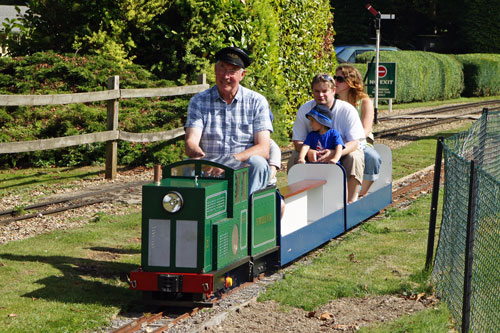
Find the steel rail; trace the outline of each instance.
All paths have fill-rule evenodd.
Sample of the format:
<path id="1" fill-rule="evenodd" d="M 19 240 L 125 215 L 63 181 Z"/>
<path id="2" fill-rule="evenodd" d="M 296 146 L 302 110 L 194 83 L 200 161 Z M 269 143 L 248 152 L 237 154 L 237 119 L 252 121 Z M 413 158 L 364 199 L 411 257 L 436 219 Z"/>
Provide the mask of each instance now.
<path id="1" fill-rule="evenodd" d="M 425 110 L 415 111 L 406 113 L 403 115 L 414 115 L 431 114 L 442 113 L 446 112 L 475 107 L 483 107 L 491 105 L 500 105 L 500 100 L 493 100 L 489 101 L 460 104 L 458 105 L 447 106 Z M 388 116 L 379 117 L 378 120 L 380 121 L 397 119 L 398 115 L 386 115 Z"/>
<path id="2" fill-rule="evenodd" d="M 399 127 L 391 128 L 385 130 L 377 131 L 373 133 L 375 138 L 381 138 L 389 136 L 393 136 L 398 134 L 410 132 L 420 129 L 431 127 L 446 123 L 454 122 L 459 120 L 463 120 L 469 115 L 473 115 L 477 114 L 482 113 L 482 109 L 481 111 L 476 111 L 461 115 L 457 116 L 458 115 L 451 115 L 447 117 L 430 120 L 421 122 L 414 124 L 407 125 Z"/>
<path id="3" fill-rule="evenodd" d="M 107 187 L 107 188 L 94 191 L 89 190 L 87 193 L 65 197 L 57 199 L 34 204 L 23 207 L 21 208 L 26 211 L 33 210 L 38 211 L 35 213 L 31 213 L 15 216 L 18 209 L 11 209 L 0 212 L 0 216 L 4 217 L 9 215 L 13 217 L 4 218 L 0 220 L 0 225 L 5 225 L 16 221 L 39 217 L 39 216 L 56 214 L 61 212 L 108 201 L 112 201 L 113 197 L 98 198 L 68 205 L 53 209 L 44 209 L 56 205 L 91 197 L 98 197 L 104 194 L 115 192 L 143 185 L 152 181 L 136 181 L 129 183 L 111 186 Z"/>

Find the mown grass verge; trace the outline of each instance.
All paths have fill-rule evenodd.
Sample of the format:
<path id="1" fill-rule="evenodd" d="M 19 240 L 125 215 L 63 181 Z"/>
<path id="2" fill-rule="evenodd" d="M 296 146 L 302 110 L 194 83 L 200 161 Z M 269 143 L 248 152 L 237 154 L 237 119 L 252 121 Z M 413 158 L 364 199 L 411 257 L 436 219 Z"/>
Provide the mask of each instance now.
<path id="1" fill-rule="evenodd" d="M 81 228 L 64 231 L 58 231 L 19 241 L 11 242 L 0 246 L 0 332 L 77 332 L 92 330 L 106 326 L 112 317 L 122 311 L 128 310 L 133 301 L 138 299 L 140 295 L 129 290 L 125 278 L 127 273 L 138 267 L 140 260 L 140 213 L 135 213 L 130 215 L 115 217 L 104 217 L 96 222 Z"/>
<path id="2" fill-rule="evenodd" d="M 400 109 L 409 109 L 423 107 L 438 107 L 444 105 L 456 104 L 469 103 L 473 103 L 492 100 L 496 100 L 500 99 L 500 96 L 490 96 L 486 97 L 461 97 L 453 99 L 431 101 L 421 102 L 407 103 L 393 104 L 391 108 L 395 110 Z M 379 110 L 388 110 L 389 108 L 388 104 L 379 104 Z"/>

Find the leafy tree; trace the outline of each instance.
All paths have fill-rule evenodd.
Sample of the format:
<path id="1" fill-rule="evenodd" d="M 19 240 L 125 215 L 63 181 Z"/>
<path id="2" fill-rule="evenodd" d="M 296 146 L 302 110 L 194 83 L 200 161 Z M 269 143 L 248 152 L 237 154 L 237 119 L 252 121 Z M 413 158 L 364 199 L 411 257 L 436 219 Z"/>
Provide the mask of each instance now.
<path id="1" fill-rule="evenodd" d="M 442 24 L 441 29 L 449 52 L 458 53 L 500 53 L 500 12 L 498 9 L 500 5 L 500 0 L 440 0 L 438 8 L 439 17 Z"/>
<path id="2" fill-rule="evenodd" d="M 373 17 L 365 8 L 366 3 L 370 3 L 374 8 L 382 13 L 396 15 L 396 20 L 382 20 L 382 27 L 381 31 L 382 43 L 398 46 L 404 49 L 423 49 L 423 40 L 431 38 L 435 39 L 439 46 L 434 50 L 447 53 L 500 52 L 500 13 L 498 9 L 500 5 L 500 0 L 410 0 L 406 1 L 388 0 L 372 0 L 368 1 L 356 0 L 331 0 L 331 5 L 334 9 L 335 16 L 336 44 L 374 43 L 375 34 L 373 21 Z"/>
<path id="3" fill-rule="evenodd" d="M 29 9 L 25 15 L 19 19 L 21 31 L 18 37 L 8 39 L 4 42 L 7 46 L 11 55 L 28 55 L 41 51 L 52 50 L 59 53 L 78 52 L 86 54 L 92 53 L 105 55 L 121 63 L 129 63 L 133 58 L 133 50 L 137 47 L 133 36 L 150 31 L 150 23 L 152 19 L 166 10 L 170 0 L 33 0 L 27 0 Z"/>

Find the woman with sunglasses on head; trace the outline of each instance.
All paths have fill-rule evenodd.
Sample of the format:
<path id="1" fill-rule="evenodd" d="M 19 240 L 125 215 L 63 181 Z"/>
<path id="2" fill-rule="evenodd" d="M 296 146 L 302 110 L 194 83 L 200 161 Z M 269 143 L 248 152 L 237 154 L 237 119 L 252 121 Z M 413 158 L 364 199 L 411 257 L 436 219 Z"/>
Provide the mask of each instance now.
<path id="1" fill-rule="evenodd" d="M 364 90 L 364 86 L 361 74 L 354 66 L 348 65 L 341 65 L 336 68 L 336 75 L 334 76 L 336 84 L 336 94 L 338 99 L 346 101 L 357 108 L 366 136 L 366 144 L 364 148 L 365 160 L 365 167 L 363 177 L 362 186 L 359 193 L 359 197 L 366 195 L 373 182 L 378 178 L 380 170 L 381 160 L 380 156 L 373 146 L 374 138 L 372 130 L 374 115 L 374 108 L 371 100 Z"/>

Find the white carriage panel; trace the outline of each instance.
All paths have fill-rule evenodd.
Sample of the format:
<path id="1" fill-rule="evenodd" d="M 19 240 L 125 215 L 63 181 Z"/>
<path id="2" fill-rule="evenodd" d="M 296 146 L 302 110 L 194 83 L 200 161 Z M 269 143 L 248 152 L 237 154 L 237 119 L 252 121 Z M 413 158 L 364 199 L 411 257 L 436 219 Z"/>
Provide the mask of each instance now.
<path id="1" fill-rule="evenodd" d="M 308 202 L 307 207 L 307 218 L 309 224 L 323 217 L 325 212 L 325 202 L 324 189 L 325 185 L 321 185 L 321 186 L 311 189 L 307 191 Z"/>
<path id="2" fill-rule="evenodd" d="M 323 187 L 323 197 L 324 199 L 323 210 L 321 217 L 326 216 L 338 210 L 343 208 L 344 192 L 344 183 L 345 181 L 343 173 L 341 169 L 338 165 L 330 164 L 295 164 L 290 170 L 288 176 L 288 183 L 293 183 L 305 180 L 326 180 L 326 184 Z"/>
<path id="3" fill-rule="evenodd" d="M 382 162 L 381 164 L 379 177 L 373 184 L 370 188 L 369 193 L 375 192 L 375 191 L 392 183 L 392 152 L 388 146 L 381 144 L 375 144 L 374 147 L 376 151 L 380 154 Z"/>
<path id="4" fill-rule="evenodd" d="M 170 220 L 150 219 L 149 222 L 148 239 L 149 237 L 148 252 L 148 265 L 153 266 L 170 266 L 170 234 L 171 222 Z"/>
<path id="5" fill-rule="evenodd" d="M 197 260 L 198 240 L 197 242 L 198 234 L 198 221 L 192 220 L 178 220 L 176 224 L 176 244 L 175 265 L 176 267 L 195 268 L 197 267 Z"/>
<path id="6" fill-rule="evenodd" d="M 286 199 L 285 200 L 285 210 L 283 216 L 281 220 L 281 235 L 284 236 L 293 232 L 307 225 L 307 207 L 308 203 L 307 196 L 307 192 L 302 192 Z"/>

